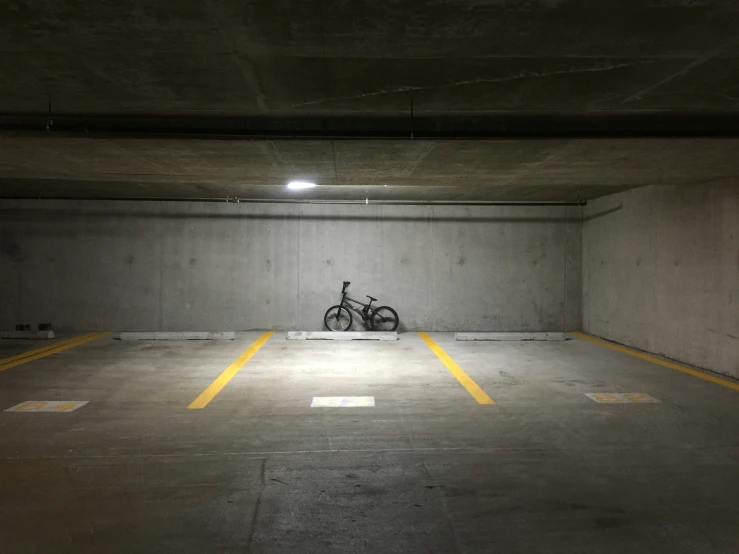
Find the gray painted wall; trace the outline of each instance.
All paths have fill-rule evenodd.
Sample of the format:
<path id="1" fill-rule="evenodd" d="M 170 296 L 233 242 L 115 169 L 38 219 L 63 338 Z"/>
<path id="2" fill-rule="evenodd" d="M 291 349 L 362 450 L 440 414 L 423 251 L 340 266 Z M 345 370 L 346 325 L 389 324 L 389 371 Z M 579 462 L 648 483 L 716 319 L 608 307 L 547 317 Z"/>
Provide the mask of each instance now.
<path id="1" fill-rule="evenodd" d="M 352 280 L 351 293 L 362 300 L 367 293 L 398 309 L 405 330 L 569 330 L 581 327 L 581 214 L 578 208 L 546 207 L 410 207 L 132 202 L 2 201 L 0 205 L 0 328 L 9 329 L 16 323 L 52 322 L 61 330 L 166 330 L 321 329 L 324 311 L 339 300 L 342 280 Z"/>
<path id="2" fill-rule="evenodd" d="M 583 322 L 587 332 L 624 344 L 739 378 L 739 186 L 702 186 L 688 187 L 652 186 L 605 197 L 590 203 L 586 208 L 583 232 L 584 307 Z"/>

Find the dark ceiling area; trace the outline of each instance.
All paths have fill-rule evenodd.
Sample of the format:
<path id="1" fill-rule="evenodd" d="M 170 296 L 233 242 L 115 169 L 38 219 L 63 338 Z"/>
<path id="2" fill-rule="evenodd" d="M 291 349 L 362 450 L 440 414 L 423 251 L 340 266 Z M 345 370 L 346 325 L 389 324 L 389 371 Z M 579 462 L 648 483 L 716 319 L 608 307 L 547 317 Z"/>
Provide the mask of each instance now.
<path id="1" fill-rule="evenodd" d="M 67 197 L 278 198 L 286 196 L 284 184 L 292 178 L 312 179 L 324 186 L 309 193 L 314 198 L 476 201 L 585 199 L 649 184 L 736 183 L 739 133 L 739 6 L 735 1 L 680 0 L 576 2 L 572 1 L 455 0 L 374 2 L 345 0 L 103 1 L 85 4 L 70 0 L 45 3 L 16 0 L 0 3 L 0 197 Z"/>

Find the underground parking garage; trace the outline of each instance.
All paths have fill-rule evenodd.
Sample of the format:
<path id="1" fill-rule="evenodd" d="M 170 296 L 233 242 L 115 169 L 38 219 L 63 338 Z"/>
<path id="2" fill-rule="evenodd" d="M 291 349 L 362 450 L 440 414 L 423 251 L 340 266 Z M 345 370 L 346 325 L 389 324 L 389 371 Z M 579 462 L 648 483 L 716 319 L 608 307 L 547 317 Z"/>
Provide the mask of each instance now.
<path id="1" fill-rule="evenodd" d="M 739 552 L 735 515 L 739 490 L 739 91 L 735 34 L 739 13 L 729 2 L 659 2 L 627 7 L 611 0 L 593 8 L 574 3 L 389 2 L 160 2 L 156 7 L 130 0 L 81 9 L 66 1 L 39 9 L 27 1 L 0 7 L 0 508 L 0 552 L 263 552 L 656 553 Z"/>

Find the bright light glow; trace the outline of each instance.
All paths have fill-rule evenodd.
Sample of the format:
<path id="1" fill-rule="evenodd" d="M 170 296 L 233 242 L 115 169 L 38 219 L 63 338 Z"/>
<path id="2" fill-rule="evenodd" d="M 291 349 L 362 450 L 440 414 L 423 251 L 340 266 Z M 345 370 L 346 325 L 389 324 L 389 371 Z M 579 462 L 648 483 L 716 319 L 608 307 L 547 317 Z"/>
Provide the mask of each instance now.
<path id="1" fill-rule="evenodd" d="M 301 189 L 306 189 L 313 188 L 317 186 L 315 183 L 306 181 L 292 181 L 286 186 L 290 189 L 296 190 Z"/>

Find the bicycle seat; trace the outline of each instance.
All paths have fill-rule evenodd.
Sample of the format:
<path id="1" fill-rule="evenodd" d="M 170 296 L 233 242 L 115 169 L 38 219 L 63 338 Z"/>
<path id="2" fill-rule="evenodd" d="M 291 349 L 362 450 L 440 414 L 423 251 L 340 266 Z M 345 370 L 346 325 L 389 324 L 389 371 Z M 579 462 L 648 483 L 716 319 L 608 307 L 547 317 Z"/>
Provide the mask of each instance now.
<path id="1" fill-rule="evenodd" d="M 366 296 L 372 301 L 377 301 L 377 299 L 372 297 L 368 295 Z"/>

